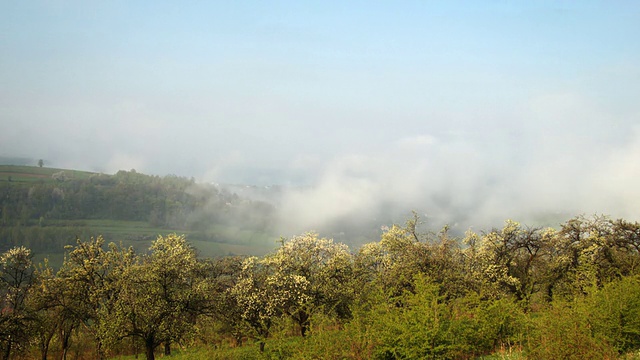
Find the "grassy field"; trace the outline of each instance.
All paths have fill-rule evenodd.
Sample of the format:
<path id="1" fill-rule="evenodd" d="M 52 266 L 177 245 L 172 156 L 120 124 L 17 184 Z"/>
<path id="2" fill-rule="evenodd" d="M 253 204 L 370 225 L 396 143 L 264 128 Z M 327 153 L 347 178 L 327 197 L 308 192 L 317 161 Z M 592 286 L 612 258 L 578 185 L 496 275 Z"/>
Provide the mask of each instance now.
<path id="1" fill-rule="evenodd" d="M 86 179 L 95 173 L 90 172 L 74 170 L 54 168 L 32 166 L 0 165 L 0 181 L 22 182 L 25 183 L 45 181 L 46 182 L 51 182 L 56 181 L 53 177 L 54 174 L 63 172 L 67 178 L 76 179 Z"/>
<path id="2" fill-rule="evenodd" d="M 311 355 L 304 352 L 304 339 L 297 338 L 286 340 L 293 349 L 297 347 L 302 351 L 285 354 L 282 353 L 283 348 L 278 346 L 272 341 L 268 341 L 266 349 L 263 354 L 258 351 L 257 345 L 253 344 L 247 344 L 241 347 L 222 347 L 218 348 L 206 347 L 197 347 L 172 351 L 171 360 L 186 360 L 243 359 L 318 359 L 322 358 L 337 359 L 358 359 L 361 357 L 331 357 L 328 353 L 326 357 L 320 357 L 315 354 Z M 512 351 L 502 351 L 489 355 L 481 356 L 474 359 L 476 360 L 524 360 L 528 358 L 525 353 L 521 351 L 514 350 Z M 144 354 L 137 355 L 113 357 L 112 360 L 125 360 L 144 359 Z M 631 353 L 618 357 L 622 360 L 640 360 L 640 353 Z M 158 353 L 155 358 L 168 358 Z M 274 350 L 273 345 L 277 346 Z"/>
<path id="3" fill-rule="evenodd" d="M 217 347 L 197 347 L 173 350 L 170 358 L 173 360 L 186 360 L 243 359 L 301 359 L 361 359 L 362 357 L 357 355 L 347 356 L 343 354 L 335 354 L 327 348 L 328 352 L 324 352 L 320 349 L 315 349 L 311 354 L 305 351 L 305 342 L 311 342 L 312 339 L 293 338 L 267 341 L 266 349 L 264 353 L 260 353 L 258 349 L 258 345 L 250 343 L 240 347 L 229 347 L 225 346 Z M 489 355 L 479 357 L 474 360 L 526 360 L 525 354 L 520 351 L 504 351 Z M 112 360 L 125 360 L 144 359 L 144 354 L 114 357 Z M 625 357 L 624 360 L 638 360 L 634 357 Z M 168 358 L 158 353 L 155 357 L 158 358 Z"/>
<path id="4" fill-rule="evenodd" d="M 178 229 L 168 229 L 155 227 L 141 221 L 105 220 L 80 219 L 76 220 L 48 220 L 48 226 L 75 227 L 88 230 L 92 237 L 103 236 L 106 243 L 113 242 L 127 247 L 131 246 L 138 252 L 144 253 L 148 250 L 152 242 L 160 235 L 165 236 L 172 233 L 186 236 L 187 240 L 196 248 L 200 257 L 209 258 L 231 255 L 250 255 L 261 256 L 274 250 L 277 246 L 278 237 L 270 237 L 266 234 L 217 225 L 214 231 L 226 234 L 225 241 L 217 241 L 209 236 L 205 240 L 202 233 Z M 36 253 L 34 260 L 37 264 L 47 258 L 51 266 L 58 268 L 63 263 L 63 248 L 60 252 L 52 253 Z"/>
<path id="5" fill-rule="evenodd" d="M 270 238 L 268 235 L 219 225 L 215 226 L 215 231 L 226 235 L 221 238 L 225 241 L 217 241 L 203 238 L 202 233 L 180 229 L 169 229 L 154 227 L 143 221 L 99 220 L 84 220 L 84 225 L 91 229 L 92 233 L 103 236 L 107 242 L 121 242 L 126 246 L 132 246 L 138 251 L 145 251 L 159 235 L 165 236 L 172 233 L 184 234 L 192 245 L 198 250 L 200 255 L 204 257 L 212 257 L 230 255 L 263 255 L 276 247 L 277 237 Z"/>

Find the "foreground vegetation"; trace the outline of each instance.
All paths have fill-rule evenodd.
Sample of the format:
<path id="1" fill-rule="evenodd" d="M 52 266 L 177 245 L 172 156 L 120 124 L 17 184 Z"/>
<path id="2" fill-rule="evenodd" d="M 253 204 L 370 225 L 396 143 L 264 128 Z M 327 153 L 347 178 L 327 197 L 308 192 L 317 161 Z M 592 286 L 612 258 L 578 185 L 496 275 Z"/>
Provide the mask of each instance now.
<path id="1" fill-rule="evenodd" d="M 184 236 L 173 234 L 158 237 L 146 252 L 106 242 L 100 237 L 82 240 L 67 249 L 63 265 L 56 272 L 45 263 L 34 266 L 29 248 L 13 247 L 0 256 L 0 284 L 2 307 L 0 314 L 0 353 L 3 358 L 103 358 L 144 353 L 147 359 L 154 359 L 157 353 L 169 354 L 180 347 L 183 358 L 209 358 L 438 359 L 506 358 L 511 359 L 592 359 L 637 358 L 640 350 L 640 224 L 598 216 L 593 218 L 575 217 L 556 229 L 530 228 L 508 220 L 503 228 L 481 233 L 470 232 L 460 239 L 451 237 L 446 227 L 437 234 L 421 234 L 417 217 L 385 231 L 379 240 L 352 252 L 344 245 L 311 233 L 282 240 L 278 249 L 264 257 L 223 257 L 215 259 L 200 259 Z"/>

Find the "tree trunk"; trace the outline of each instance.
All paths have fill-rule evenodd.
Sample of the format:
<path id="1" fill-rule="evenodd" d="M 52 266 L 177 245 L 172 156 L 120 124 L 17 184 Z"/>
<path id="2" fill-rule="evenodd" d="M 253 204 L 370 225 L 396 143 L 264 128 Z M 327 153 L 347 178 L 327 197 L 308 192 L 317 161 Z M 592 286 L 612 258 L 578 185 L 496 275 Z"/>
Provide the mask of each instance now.
<path id="1" fill-rule="evenodd" d="M 145 354 L 147 358 L 147 360 L 155 360 L 156 358 L 154 353 L 153 352 L 153 344 L 149 344 L 148 341 L 145 345 Z"/>
<path id="2" fill-rule="evenodd" d="M 5 360 L 9 360 L 11 351 L 12 341 L 10 338 L 7 342 L 5 350 L 3 355 L 3 359 Z"/>
<path id="3" fill-rule="evenodd" d="M 164 344 L 164 355 L 166 356 L 170 356 L 171 354 L 171 344 L 170 340 L 167 340 Z"/>
<path id="4" fill-rule="evenodd" d="M 98 359 L 102 360 L 106 359 L 106 355 L 104 353 L 102 345 L 102 340 L 100 339 L 99 338 L 96 349 L 97 353 Z"/>
<path id="5" fill-rule="evenodd" d="M 40 342 L 41 358 L 43 360 L 47 360 L 48 356 L 48 352 L 51 341 L 55 333 L 55 329 L 54 331 L 52 331 L 40 338 Z"/>
<path id="6" fill-rule="evenodd" d="M 310 325 L 310 315 L 306 312 L 302 311 L 297 314 L 297 318 L 296 319 L 300 327 L 300 333 L 302 337 L 305 337 L 308 329 Z"/>
<path id="7" fill-rule="evenodd" d="M 48 343 L 41 344 L 41 360 L 47 360 L 48 355 L 48 351 L 49 343 L 47 342 Z"/>
<path id="8" fill-rule="evenodd" d="M 147 339 L 145 342 L 146 355 L 146 359 L 149 360 L 155 360 L 154 349 L 154 341 L 152 340 Z"/>
<path id="9" fill-rule="evenodd" d="M 263 324 L 263 327 L 257 329 L 260 348 L 260 353 L 264 352 L 265 344 L 266 339 L 269 337 L 270 328 L 271 324 L 271 320 L 270 319 L 265 323 L 267 324 Z"/>
<path id="10" fill-rule="evenodd" d="M 60 334 L 59 334 L 61 342 L 62 352 L 62 360 L 67 360 L 67 356 L 68 350 L 70 347 L 70 341 L 71 335 L 73 331 L 74 326 L 66 327 L 65 328 L 64 323 L 61 327 Z"/>

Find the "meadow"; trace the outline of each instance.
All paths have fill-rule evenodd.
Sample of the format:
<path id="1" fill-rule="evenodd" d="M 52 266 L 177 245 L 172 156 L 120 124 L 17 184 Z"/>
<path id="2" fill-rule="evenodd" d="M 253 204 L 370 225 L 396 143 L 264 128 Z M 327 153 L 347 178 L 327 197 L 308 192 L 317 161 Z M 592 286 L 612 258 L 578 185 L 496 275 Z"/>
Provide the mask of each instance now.
<path id="1" fill-rule="evenodd" d="M 52 183 L 57 181 L 53 178 L 54 174 L 63 173 L 68 177 L 73 179 L 86 180 L 96 173 L 92 172 L 66 169 L 42 167 L 13 165 L 0 165 L 0 181 L 23 183 L 47 182 Z"/>

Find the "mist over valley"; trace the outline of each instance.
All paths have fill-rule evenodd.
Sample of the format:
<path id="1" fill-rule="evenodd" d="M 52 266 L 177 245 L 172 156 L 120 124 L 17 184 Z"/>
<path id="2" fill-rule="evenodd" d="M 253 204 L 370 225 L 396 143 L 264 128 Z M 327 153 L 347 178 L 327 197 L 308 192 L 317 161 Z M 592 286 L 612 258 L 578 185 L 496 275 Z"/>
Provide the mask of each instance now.
<path id="1" fill-rule="evenodd" d="M 640 359 L 640 1 L 269 1 L 0 1 L 0 359 L 147 359 L 425 359 Z"/>

